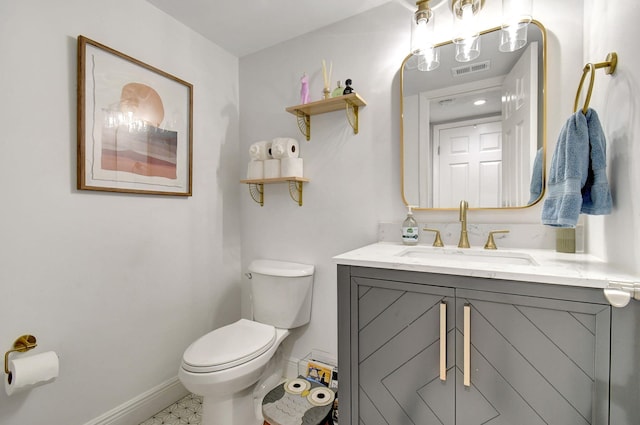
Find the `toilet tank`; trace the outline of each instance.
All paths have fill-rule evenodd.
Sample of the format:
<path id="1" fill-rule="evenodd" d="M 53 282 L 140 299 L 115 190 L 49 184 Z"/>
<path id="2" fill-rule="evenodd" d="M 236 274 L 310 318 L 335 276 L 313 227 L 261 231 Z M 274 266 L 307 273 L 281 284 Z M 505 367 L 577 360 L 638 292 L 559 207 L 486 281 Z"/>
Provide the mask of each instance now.
<path id="1" fill-rule="evenodd" d="M 290 329 L 307 324 L 310 319 L 314 269 L 313 265 L 271 260 L 261 260 L 253 260 L 248 268 L 251 278 L 252 301 L 254 320 L 262 323 L 269 324 L 282 329 Z"/>

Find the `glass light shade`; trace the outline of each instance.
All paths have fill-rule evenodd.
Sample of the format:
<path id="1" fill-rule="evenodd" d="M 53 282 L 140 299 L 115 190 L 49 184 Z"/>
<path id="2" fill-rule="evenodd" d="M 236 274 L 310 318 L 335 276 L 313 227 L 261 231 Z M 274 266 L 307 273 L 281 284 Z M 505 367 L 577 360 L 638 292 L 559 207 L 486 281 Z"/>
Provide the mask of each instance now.
<path id="1" fill-rule="evenodd" d="M 423 51 L 423 53 L 418 56 L 418 63 L 417 68 L 421 71 L 430 71 L 434 70 L 439 67 L 440 63 L 439 58 L 439 49 L 437 48 L 431 47 Z"/>
<path id="2" fill-rule="evenodd" d="M 501 38 L 499 50 L 503 52 L 512 52 L 524 47 L 527 43 L 527 28 L 532 19 L 532 0 L 502 0 L 503 19 L 502 20 Z"/>
<path id="3" fill-rule="evenodd" d="M 461 62 L 469 62 L 477 58 L 480 54 L 480 38 L 477 36 L 462 40 L 455 45 L 456 51 L 455 57 L 456 61 Z"/>
<path id="4" fill-rule="evenodd" d="M 499 51 L 504 52 L 513 52 L 527 45 L 527 31 L 528 23 L 520 23 L 501 28 Z"/>
<path id="5" fill-rule="evenodd" d="M 454 0 L 452 8 L 454 23 L 454 43 L 459 44 L 469 44 L 471 39 L 476 38 L 479 36 L 477 13 L 478 13 L 481 7 L 480 0 Z"/>
<path id="6" fill-rule="evenodd" d="M 430 9 L 425 9 L 423 10 L 419 10 L 411 20 L 411 53 L 418 55 L 421 55 L 429 49 L 433 49 L 435 20 L 433 13 Z"/>
<path id="7" fill-rule="evenodd" d="M 461 62 L 468 62 L 477 58 L 480 53 L 480 45 L 477 18 L 477 14 L 481 7 L 480 0 L 454 0 L 452 6 L 455 36 L 453 40 L 456 46 L 456 61 Z"/>

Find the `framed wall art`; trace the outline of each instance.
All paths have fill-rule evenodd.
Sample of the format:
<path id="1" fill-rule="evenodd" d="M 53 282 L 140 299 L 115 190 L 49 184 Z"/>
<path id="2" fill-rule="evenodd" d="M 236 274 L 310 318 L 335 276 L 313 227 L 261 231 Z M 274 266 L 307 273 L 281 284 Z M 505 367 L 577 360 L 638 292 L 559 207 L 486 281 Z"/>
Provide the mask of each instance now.
<path id="1" fill-rule="evenodd" d="M 78 134 L 77 189 L 116 192 L 187 196 L 192 195 L 192 103 L 193 85 L 176 77 L 83 36 L 78 36 Z"/>

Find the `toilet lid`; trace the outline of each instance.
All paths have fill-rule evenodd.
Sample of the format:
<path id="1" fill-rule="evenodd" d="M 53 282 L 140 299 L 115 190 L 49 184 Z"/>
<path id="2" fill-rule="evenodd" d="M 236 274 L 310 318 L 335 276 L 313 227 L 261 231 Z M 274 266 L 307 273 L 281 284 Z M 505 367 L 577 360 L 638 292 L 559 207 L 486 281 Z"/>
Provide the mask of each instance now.
<path id="1" fill-rule="evenodd" d="M 269 349 L 274 343 L 276 339 L 276 331 L 273 326 L 243 319 L 234 323 L 215 330 L 203 336 L 190 345 L 185 352 L 183 358 L 183 368 L 188 371 L 199 373 L 218 371 L 240 365 L 258 357 Z"/>

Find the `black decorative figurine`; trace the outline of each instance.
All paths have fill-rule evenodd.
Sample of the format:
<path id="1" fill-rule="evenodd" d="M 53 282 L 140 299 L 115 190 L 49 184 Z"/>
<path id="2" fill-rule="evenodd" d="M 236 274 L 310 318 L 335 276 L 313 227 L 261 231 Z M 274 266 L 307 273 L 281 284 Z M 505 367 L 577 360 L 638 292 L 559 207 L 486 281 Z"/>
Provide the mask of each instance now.
<path id="1" fill-rule="evenodd" d="M 345 82 L 346 87 L 345 88 L 343 92 L 343 95 L 354 93 L 354 91 L 351 86 L 352 82 L 352 80 L 350 79 L 346 79 Z"/>

